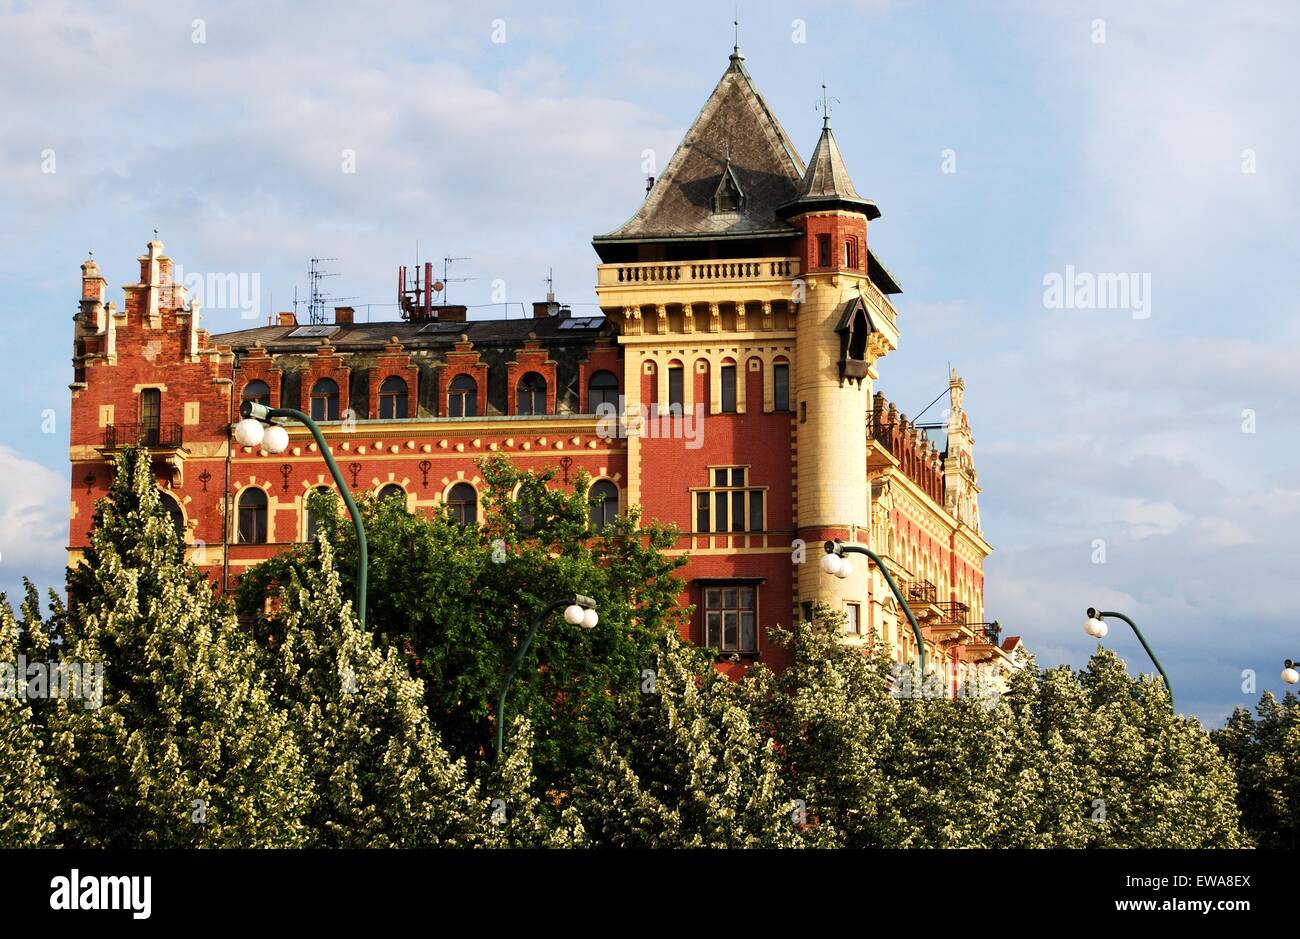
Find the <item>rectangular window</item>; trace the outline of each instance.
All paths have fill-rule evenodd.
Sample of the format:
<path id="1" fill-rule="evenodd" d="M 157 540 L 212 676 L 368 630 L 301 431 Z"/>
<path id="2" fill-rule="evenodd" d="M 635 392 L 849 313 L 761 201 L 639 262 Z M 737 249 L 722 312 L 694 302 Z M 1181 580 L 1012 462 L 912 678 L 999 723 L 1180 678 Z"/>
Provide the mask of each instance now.
<path id="1" fill-rule="evenodd" d="M 714 467 L 709 470 L 709 488 L 695 490 L 695 533 L 737 533 L 765 531 L 765 505 L 766 489 L 749 487 L 747 467 Z"/>
<path id="2" fill-rule="evenodd" d="M 682 366 L 671 366 L 668 373 L 668 395 L 670 408 L 676 408 L 675 413 L 679 414 L 683 413 L 684 405 L 683 374 L 684 370 Z"/>
<path id="3" fill-rule="evenodd" d="M 161 390 L 154 388 L 149 388 L 141 391 L 140 406 L 141 427 L 140 442 L 149 447 L 159 447 L 161 432 Z"/>
<path id="4" fill-rule="evenodd" d="M 721 411 L 728 413 L 735 413 L 737 409 L 736 378 L 736 366 L 732 364 L 721 366 Z"/>
<path id="5" fill-rule="evenodd" d="M 822 234 L 817 236 L 818 254 L 818 266 L 823 268 L 830 267 L 832 262 L 831 257 L 831 239 L 829 234 Z"/>
<path id="6" fill-rule="evenodd" d="M 778 411 L 789 411 L 789 364 L 779 363 L 774 366 L 774 389 L 773 393 L 774 403 L 774 409 Z"/>
<path id="7" fill-rule="evenodd" d="M 756 602 L 757 587 L 739 584 L 734 586 L 707 587 L 703 592 L 704 637 L 705 645 L 723 652 L 750 653 L 757 652 Z"/>
<path id="8" fill-rule="evenodd" d="M 804 622 L 812 622 L 813 618 L 813 603 L 810 601 L 803 601 L 801 604 L 802 615 Z"/>
<path id="9" fill-rule="evenodd" d="M 846 612 L 847 616 L 846 629 L 846 633 L 857 635 L 861 633 L 861 607 L 859 603 L 853 603 L 851 602 L 846 604 Z"/>

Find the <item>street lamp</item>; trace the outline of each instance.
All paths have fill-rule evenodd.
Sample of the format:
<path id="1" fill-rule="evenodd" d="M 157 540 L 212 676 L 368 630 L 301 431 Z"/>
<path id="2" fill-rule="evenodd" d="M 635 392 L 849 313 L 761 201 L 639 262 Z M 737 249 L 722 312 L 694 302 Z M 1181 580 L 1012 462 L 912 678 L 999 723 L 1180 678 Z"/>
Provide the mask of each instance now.
<path id="1" fill-rule="evenodd" d="M 1169 693 L 1171 706 L 1174 711 L 1174 692 L 1169 677 L 1138 627 L 1127 615 L 1113 611 L 1099 611 L 1094 608 L 1088 608 L 1086 621 L 1083 628 L 1086 634 L 1098 639 L 1104 638 L 1108 632 L 1108 626 L 1104 621 L 1106 617 L 1118 618 L 1129 625 L 1161 676 Z"/>
<path id="2" fill-rule="evenodd" d="M 271 408 L 247 399 L 240 406 L 241 419 L 234 427 L 235 440 L 242 446 L 261 447 L 269 453 L 283 453 L 289 445 L 288 432 L 279 423 L 270 423 L 275 419 L 292 419 L 304 424 L 311 432 L 347 507 L 355 528 L 358 546 L 356 607 L 360 628 L 364 633 L 366 626 L 367 580 L 368 572 L 368 546 L 360 512 L 319 428 L 312 418 L 300 411 L 290 408 Z"/>
<path id="3" fill-rule="evenodd" d="M 1296 668 L 1296 663 L 1289 659 L 1284 661 L 1284 668 L 1281 674 L 1282 680 L 1287 683 L 1293 685 L 1300 681 L 1300 672 Z"/>
<path id="4" fill-rule="evenodd" d="M 893 578 L 880 556 L 865 547 L 854 544 L 844 544 L 838 539 L 826 541 L 824 545 L 826 553 L 820 562 L 822 571 L 842 579 L 852 575 L 852 562 L 843 555 L 850 553 L 864 554 L 880 568 L 886 582 L 905 614 L 913 630 L 917 643 L 919 662 L 922 676 L 926 675 L 926 658 L 924 638 L 920 626 Z"/>
<path id="5" fill-rule="evenodd" d="M 503 751 L 504 733 L 504 716 L 506 699 L 511 682 L 522 660 L 540 627 L 549 615 L 563 608 L 565 622 L 570 625 L 579 625 L 587 629 L 595 628 L 599 620 L 594 599 L 582 595 L 574 594 L 548 604 L 535 617 L 525 638 L 509 667 L 498 698 L 496 758 L 500 760 Z"/>

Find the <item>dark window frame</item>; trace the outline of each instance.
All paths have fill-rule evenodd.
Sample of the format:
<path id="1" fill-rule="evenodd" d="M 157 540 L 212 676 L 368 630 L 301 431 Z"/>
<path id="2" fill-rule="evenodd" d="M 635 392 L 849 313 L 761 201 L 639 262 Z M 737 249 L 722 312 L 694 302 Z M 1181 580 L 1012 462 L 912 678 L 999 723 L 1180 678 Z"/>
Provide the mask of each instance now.
<path id="1" fill-rule="evenodd" d="M 536 371 L 529 371 L 520 377 L 516 385 L 516 414 L 523 416 L 535 416 L 547 414 L 547 395 L 549 386 L 545 377 Z"/>
<path id="2" fill-rule="evenodd" d="M 790 411 L 789 383 L 790 373 L 790 366 L 788 362 L 779 362 L 773 364 L 773 406 L 776 411 Z"/>
<path id="3" fill-rule="evenodd" d="M 723 654 L 758 654 L 758 640 L 759 584 L 737 582 L 733 584 L 719 583 L 702 586 L 700 600 L 703 645 L 717 650 Z M 728 615 L 734 618 L 729 632 Z"/>
<path id="4" fill-rule="evenodd" d="M 271 392 L 268 383 L 260 379 L 252 379 L 245 384 L 241 394 L 241 401 L 252 401 L 270 407 L 271 399 Z M 250 390 L 254 390 L 254 386 L 259 386 L 263 391 L 257 394 L 250 394 Z"/>
<path id="5" fill-rule="evenodd" d="M 670 413 L 684 414 L 684 365 L 670 365 L 668 371 L 668 405 Z M 676 407 L 676 411 L 671 410 Z"/>
<path id="6" fill-rule="evenodd" d="M 477 417 L 478 382 L 470 373 L 460 373 L 454 377 L 448 386 L 447 399 L 447 416 L 454 417 Z"/>
<path id="7" fill-rule="evenodd" d="M 310 415 L 314 421 L 337 421 L 339 417 L 339 403 L 340 387 L 337 381 L 329 377 L 322 377 L 314 382 L 311 388 L 309 398 Z M 326 383 L 333 387 L 333 391 L 321 390 Z M 321 407 L 317 408 L 320 401 Z"/>
<path id="8" fill-rule="evenodd" d="M 588 491 L 589 515 L 589 525 L 594 532 L 599 532 L 615 521 L 619 514 L 620 494 L 617 486 L 612 480 L 602 479 L 593 482 Z M 613 493 L 600 499 L 596 498 L 598 488 L 602 494 Z"/>
<path id="9" fill-rule="evenodd" d="M 237 529 L 237 542 L 241 544 L 267 544 L 269 537 L 269 500 L 264 490 L 256 486 L 247 488 L 240 493 L 238 500 Z"/>
<path id="10" fill-rule="evenodd" d="M 456 521 L 463 526 L 477 524 L 478 494 L 471 483 L 459 482 L 452 486 L 447 495 L 446 504 Z M 470 498 L 464 498 L 466 491 L 470 494 Z"/>
<path id="11" fill-rule="evenodd" d="M 379 418 L 387 420 L 404 419 L 408 416 L 409 384 L 399 375 L 390 375 L 381 384 L 378 392 Z M 400 390 L 396 389 L 400 384 Z"/>
<path id="12" fill-rule="evenodd" d="M 737 394 L 737 366 L 735 362 L 722 364 L 720 368 L 720 412 L 725 413 L 738 413 Z"/>
<path id="13" fill-rule="evenodd" d="M 589 378 L 587 390 L 588 398 L 588 413 L 599 413 L 599 409 L 602 404 L 611 404 L 617 413 L 619 402 L 619 384 L 617 376 L 612 372 L 606 369 L 596 370 Z M 608 382 L 601 378 L 608 375 Z M 597 385 L 598 378 L 602 384 Z"/>

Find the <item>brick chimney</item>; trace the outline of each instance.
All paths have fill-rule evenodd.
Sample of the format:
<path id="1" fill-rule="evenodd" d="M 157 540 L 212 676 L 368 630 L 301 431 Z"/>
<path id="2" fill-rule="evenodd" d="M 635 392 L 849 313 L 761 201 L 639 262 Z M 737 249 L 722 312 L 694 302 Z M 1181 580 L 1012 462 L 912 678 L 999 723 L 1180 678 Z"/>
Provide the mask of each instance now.
<path id="1" fill-rule="evenodd" d="M 278 325 L 283 326 L 297 326 L 297 322 L 295 313 L 291 311 L 282 311 L 278 313 Z"/>
<path id="2" fill-rule="evenodd" d="M 355 309 L 351 306 L 336 306 L 334 309 L 335 319 L 335 323 L 339 325 L 352 324 L 354 321 Z"/>

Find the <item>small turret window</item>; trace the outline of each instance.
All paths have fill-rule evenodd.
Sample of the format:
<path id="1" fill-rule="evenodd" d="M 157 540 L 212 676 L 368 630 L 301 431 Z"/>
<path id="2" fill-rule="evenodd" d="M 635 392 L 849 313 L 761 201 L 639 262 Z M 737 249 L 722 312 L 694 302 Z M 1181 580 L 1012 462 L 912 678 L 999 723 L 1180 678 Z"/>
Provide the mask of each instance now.
<path id="1" fill-rule="evenodd" d="M 832 266 L 831 253 L 831 238 L 829 234 L 822 234 L 817 236 L 818 254 L 818 266 L 824 268 Z"/>

